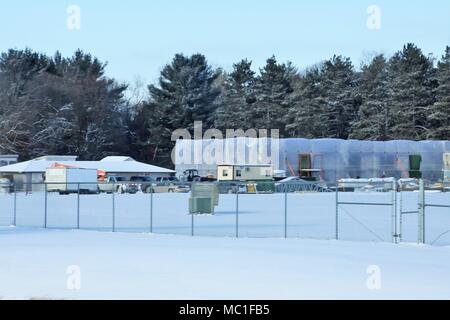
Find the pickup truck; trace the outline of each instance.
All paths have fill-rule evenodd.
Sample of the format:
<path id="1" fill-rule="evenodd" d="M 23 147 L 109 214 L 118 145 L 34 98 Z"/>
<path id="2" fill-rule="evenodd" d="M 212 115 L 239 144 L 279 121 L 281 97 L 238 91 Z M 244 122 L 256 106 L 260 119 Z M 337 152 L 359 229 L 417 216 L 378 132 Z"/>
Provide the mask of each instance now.
<path id="1" fill-rule="evenodd" d="M 138 185 L 138 189 L 144 193 L 151 193 L 152 191 L 152 186 L 154 185 L 154 181 L 151 177 L 145 176 L 133 176 L 135 177 L 131 177 L 130 181 L 133 183 Z"/>
<path id="2" fill-rule="evenodd" d="M 0 178 L 0 193 L 10 193 L 12 188 L 12 186 L 10 180 L 5 178 Z"/>
<path id="3" fill-rule="evenodd" d="M 124 194 L 125 193 L 132 194 L 136 194 L 138 191 L 138 185 L 134 183 L 130 183 L 126 178 L 122 177 L 121 177 L 112 176 L 107 178 L 105 182 L 99 182 L 98 185 L 100 192 L 107 193 L 114 193 L 112 192 Z"/>

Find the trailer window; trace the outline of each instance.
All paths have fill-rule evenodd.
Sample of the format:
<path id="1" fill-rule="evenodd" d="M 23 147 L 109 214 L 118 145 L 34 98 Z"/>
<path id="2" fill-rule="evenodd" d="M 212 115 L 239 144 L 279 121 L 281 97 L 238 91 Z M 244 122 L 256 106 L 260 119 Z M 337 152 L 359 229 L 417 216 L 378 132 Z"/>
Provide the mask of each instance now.
<path id="1" fill-rule="evenodd" d="M 241 170 L 237 170 L 236 172 L 236 176 L 238 177 L 242 177 L 242 171 Z"/>
<path id="2" fill-rule="evenodd" d="M 224 177 L 228 177 L 228 170 L 223 170 L 222 175 Z"/>

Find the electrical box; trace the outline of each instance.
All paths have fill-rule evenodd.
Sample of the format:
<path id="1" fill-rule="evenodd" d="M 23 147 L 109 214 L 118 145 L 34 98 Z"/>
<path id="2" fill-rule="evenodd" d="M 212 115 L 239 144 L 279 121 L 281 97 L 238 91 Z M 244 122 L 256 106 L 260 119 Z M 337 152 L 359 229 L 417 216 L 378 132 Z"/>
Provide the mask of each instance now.
<path id="1" fill-rule="evenodd" d="M 215 207 L 219 205 L 219 188 L 218 184 L 214 183 L 193 183 L 191 189 L 191 197 L 189 201 L 190 214 L 214 214 Z"/>
<path id="2" fill-rule="evenodd" d="M 190 214 L 214 214 L 214 208 L 213 199 L 211 198 L 202 198 L 196 197 L 198 198 L 190 198 L 189 200 L 189 204 Z"/>

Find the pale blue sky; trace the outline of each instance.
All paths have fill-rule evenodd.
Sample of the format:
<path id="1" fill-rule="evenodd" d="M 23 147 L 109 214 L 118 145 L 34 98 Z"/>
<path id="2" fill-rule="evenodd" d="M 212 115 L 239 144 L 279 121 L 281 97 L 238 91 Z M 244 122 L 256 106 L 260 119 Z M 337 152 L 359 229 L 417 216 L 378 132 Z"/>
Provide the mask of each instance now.
<path id="1" fill-rule="evenodd" d="M 261 66 L 268 57 L 274 54 L 282 61 L 290 60 L 299 67 L 303 68 L 327 58 L 335 53 L 350 56 L 358 66 L 366 53 L 375 51 L 391 54 L 398 50 L 407 42 L 414 42 L 426 52 L 441 56 L 446 45 L 450 45 L 450 1 L 446 0 L 370 0 L 348 0 L 344 1 L 328 0 L 277 0 L 191 0 L 130 0 L 126 1 L 102 0 L 39 0 L 3 0 L 0 9 L 0 50 L 29 47 L 49 54 L 59 50 L 65 55 L 69 55 L 78 48 L 88 51 L 109 63 L 107 74 L 123 81 L 130 81 L 137 75 L 143 78 L 147 83 L 156 81 L 160 70 L 178 52 L 189 54 L 199 52 L 204 53 L 212 64 L 229 70 L 233 63 L 245 58 L 253 60 L 256 68 Z M 368 5 L 376 4 L 381 8 L 382 28 L 378 31 L 369 30 L 366 25 Z M 67 15 L 66 10 L 69 5 L 78 5 L 81 9 L 81 31 L 69 31 L 66 26 Z"/>

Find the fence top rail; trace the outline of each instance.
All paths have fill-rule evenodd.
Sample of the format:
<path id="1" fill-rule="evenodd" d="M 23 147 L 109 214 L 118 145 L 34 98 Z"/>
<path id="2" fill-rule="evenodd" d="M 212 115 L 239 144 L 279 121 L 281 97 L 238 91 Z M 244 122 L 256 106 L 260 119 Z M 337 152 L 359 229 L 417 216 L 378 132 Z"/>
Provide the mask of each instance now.
<path id="1" fill-rule="evenodd" d="M 432 204 L 426 204 L 425 202 L 424 206 L 429 207 L 444 208 L 450 208 L 450 205 L 446 205 Z"/>
<path id="2" fill-rule="evenodd" d="M 365 206 L 391 206 L 394 204 L 392 203 L 378 203 L 360 202 L 337 202 L 338 205 L 348 205 Z"/>

